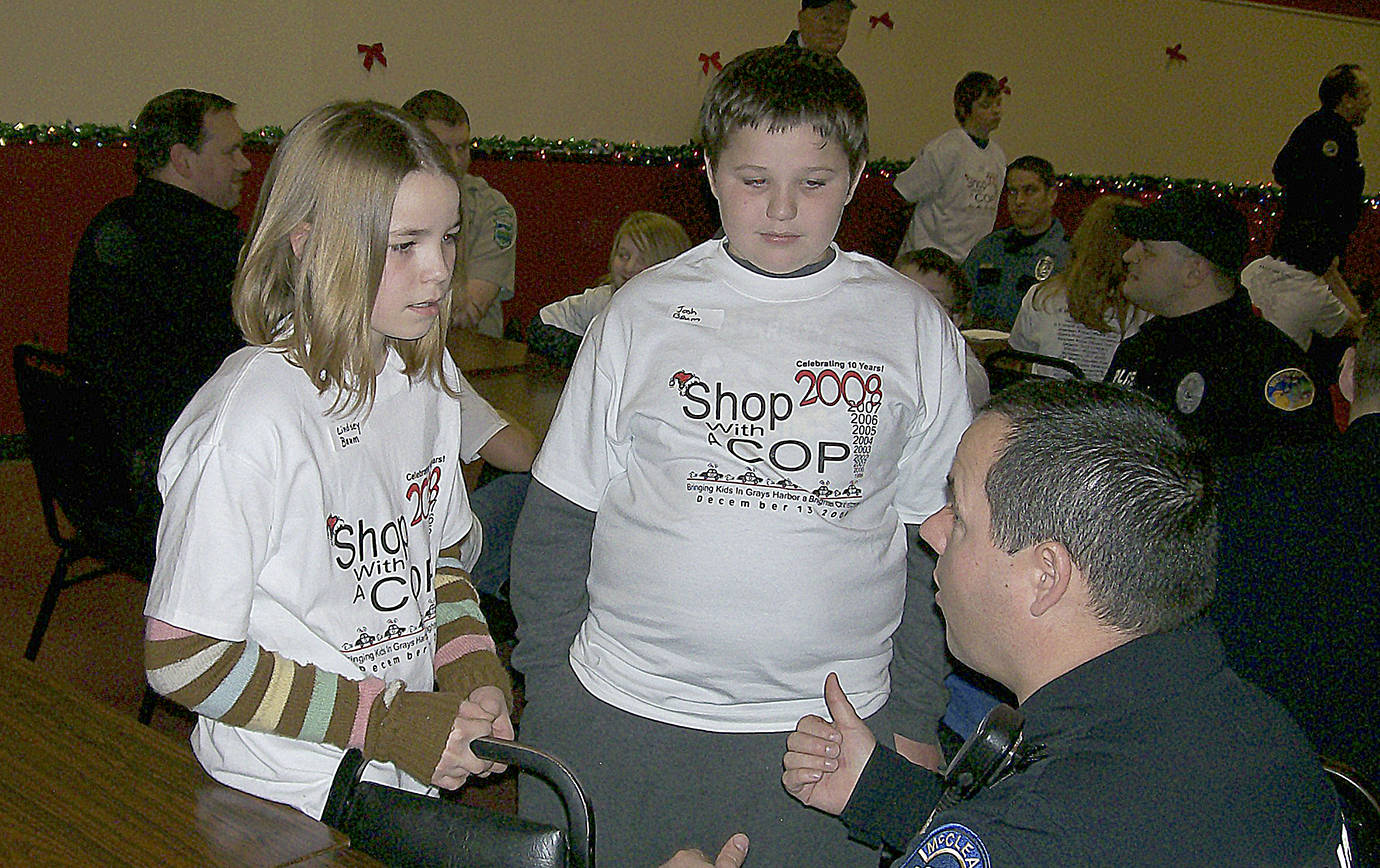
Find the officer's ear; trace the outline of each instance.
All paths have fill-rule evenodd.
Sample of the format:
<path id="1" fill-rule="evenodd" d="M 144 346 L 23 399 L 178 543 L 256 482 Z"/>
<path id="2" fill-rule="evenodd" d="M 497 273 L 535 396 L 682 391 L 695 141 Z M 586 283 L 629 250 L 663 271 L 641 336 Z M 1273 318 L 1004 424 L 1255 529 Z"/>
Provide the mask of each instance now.
<path id="1" fill-rule="evenodd" d="M 1034 545 L 1032 553 L 1037 569 L 1031 578 L 1030 615 L 1039 619 L 1065 599 L 1078 569 L 1074 563 L 1070 553 L 1063 543 L 1051 540 Z"/>
<path id="2" fill-rule="evenodd" d="M 1356 399 L 1355 370 L 1356 360 L 1356 348 L 1353 346 L 1348 348 L 1343 354 L 1339 376 L 1338 386 L 1344 398 L 1350 403 L 1354 403 Z"/>
<path id="3" fill-rule="evenodd" d="M 1183 272 L 1184 282 L 1187 287 L 1196 287 L 1216 280 L 1217 267 L 1202 255 L 1190 250 L 1184 261 Z"/>

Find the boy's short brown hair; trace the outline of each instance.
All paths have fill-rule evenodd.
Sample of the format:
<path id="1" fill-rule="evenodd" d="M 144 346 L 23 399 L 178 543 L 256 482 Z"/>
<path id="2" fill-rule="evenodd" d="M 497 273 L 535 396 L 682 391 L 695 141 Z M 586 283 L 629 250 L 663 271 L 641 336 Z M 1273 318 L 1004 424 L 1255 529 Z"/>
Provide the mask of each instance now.
<path id="1" fill-rule="evenodd" d="M 956 84 L 953 96 L 954 112 L 956 118 L 961 125 L 972 112 L 972 106 L 979 99 L 996 97 L 1001 91 L 1001 83 L 989 73 L 978 71 L 970 71 Z"/>
<path id="2" fill-rule="evenodd" d="M 866 97 L 858 80 L 836 57 L 793 45 L 778 45 L 748 51 L 729 62 L 705 95 L 700 114 L 699 140 L 711 166 L 716 165 L 731 133 L 741 127 L 764 128 L 773 133 L 808 125 L 825 138 L 839 143 L 848 157 L 850 172 L 855 178 L 862 168 L 868 154 L 868 125 Z"/>

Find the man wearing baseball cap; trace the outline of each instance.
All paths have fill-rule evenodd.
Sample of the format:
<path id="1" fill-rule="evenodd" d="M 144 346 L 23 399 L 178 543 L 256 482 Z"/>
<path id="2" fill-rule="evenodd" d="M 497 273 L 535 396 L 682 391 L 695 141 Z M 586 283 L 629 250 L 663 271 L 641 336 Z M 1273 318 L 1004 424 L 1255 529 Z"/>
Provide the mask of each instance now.
<path id="1" fill-rule="evenodd" d="M 802 0 L 801 7 L 798 17 L 798 28 L 789 35 L 785 42 L 837 56 L 846 42 L 850 16 L 856 5 L 852 0 Z"/>
<path id="2" fill-rule="evenodd" d="M 1118 347 L 1106 380 L 1144 391 L 1180 415 L 1189 433 L 1205 438 L 1216 455 L 1254 453 L 1271 446 L 1315 440 L 1326 434 L 1331 423 L 1326 389 L 1311 377 L 1305 355 L 1281 330 L 1255 315 L 1237 278 L 1247 247 L 1246 221 L 1231 203 L 1208 193 L 1172 191 L 1146 208 L 1117 207 L 1116 226 L 1135 242 L 1124 255 L 1129 270 L 1123 289 L 1128 300 L 1156 315 Z"/>

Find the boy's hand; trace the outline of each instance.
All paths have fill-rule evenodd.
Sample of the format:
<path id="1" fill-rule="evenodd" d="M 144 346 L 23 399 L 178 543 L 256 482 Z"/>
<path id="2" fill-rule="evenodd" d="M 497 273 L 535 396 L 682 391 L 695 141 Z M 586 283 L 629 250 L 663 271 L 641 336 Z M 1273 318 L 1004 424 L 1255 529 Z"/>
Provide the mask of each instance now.
<path id="1" fill-rule="evenodd" d="M 832 723 L 814 715 L 803 716 L 787 740 L 787 751 L 783 758 L 783 784 L 788 793 L 809 806 L 837 815 L 843 811 L 876 744 L 875 736 L 858 716 L 839 685 L 836 674 L 830 673 L 825 682 L 824 695 Z"/>
<path id="2" fill-rule="evenodd" d="M 749 845 L 748 836 L 742 833 L 736 833 L 726 842 L 713 863 L 699 850 L 682 850 L 677 852 L 671 860 L 663 864 L 662 868 L 741 868 L 746 857 Z"/>

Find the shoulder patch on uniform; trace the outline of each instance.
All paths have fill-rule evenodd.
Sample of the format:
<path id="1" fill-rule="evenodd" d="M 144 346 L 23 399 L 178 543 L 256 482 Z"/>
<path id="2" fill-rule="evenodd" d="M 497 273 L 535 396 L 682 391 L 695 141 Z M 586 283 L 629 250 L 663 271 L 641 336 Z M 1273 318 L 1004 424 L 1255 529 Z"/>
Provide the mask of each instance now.
<path id="1" fill-rule="evenodd" d="M 1196 411 L 1202 402 L 1206 389 L 1205 379 L 1201 373 L 1195 371 L 1188 374 L 1178 383 L 1175 393 L 1175 405 L 1179 412 L 1185 415 L 1189 415 Z"/>
<path id="2" fill-rule="evenodd" d="M 1034 268 L 1034 275 L 1037 280 L 1043 281 L 1049 278 L 1054 271 L 1055 261 L 1053 256 L 1047 254 L 1040 257 L 1037 261 Z"/>
<path id="3" fill-rule="evenodd" d="M 992 863 L 984 845 L 976 833 L 961 824 L 949 823 L 934 829 L 901 862 L 895 863 L 900 868 L 991 868 Z"/>
<path id="4" fill-rule="evenodd" d="M 1327 140 L 1322 145 L 1321 149 L 1324 155 L 1328 157 L 1334 157 L 1338 155 L 1339 151 L 1339 146 L 1337 141 L 1333 140 Z"/>
<path id="5" fill-rule="evenodd" d="M 515 215 L 507 209 L 501 209 L 495 213 L 493 220 L 494 231 L 493 236 L 495 244 L 499 249 L 508 249 L 514 243 L 515 225 Z"/>
<path id="6" fill-rule="evenodd" d="M 1270 376 L 1265 385 L 1264 396 L 1267 402 L 1281 410 L 1293 411 L 1305 408 L 1313 404 L 1316 396 L 1316 388 L 1310 376 L 1300 368 L 1287 368 L 1276 372 Z"/>
<path id="7" fill-rule="evenodd" d="M 97 259 L 104 265 L 122 268 L 132 266 L 137 258 L 138 236 L 134 229 L 123 219 L 112 219 L 101 225 L 94 236 L 93 247 Z"/>

